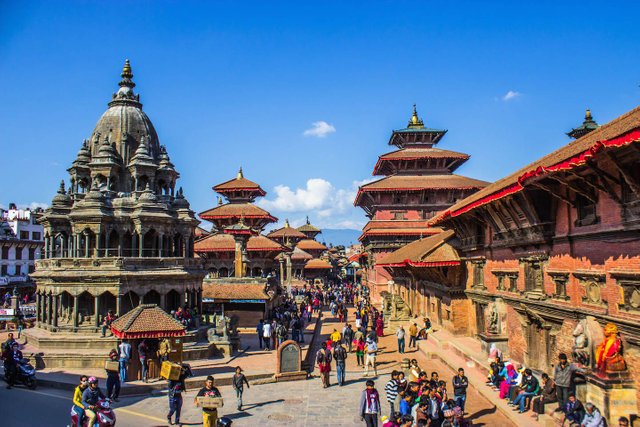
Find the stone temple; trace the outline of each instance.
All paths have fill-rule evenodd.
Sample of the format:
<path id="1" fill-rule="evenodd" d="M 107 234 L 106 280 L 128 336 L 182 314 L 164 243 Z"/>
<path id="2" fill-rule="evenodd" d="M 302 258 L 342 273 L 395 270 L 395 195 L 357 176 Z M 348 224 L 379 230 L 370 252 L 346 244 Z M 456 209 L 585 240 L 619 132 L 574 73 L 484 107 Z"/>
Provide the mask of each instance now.
<path id="1" fill-rule="evenodd" d="M 36 345 L 44 349 L 54 333 L 67 332 L 95 336 L 108 309 L 121 316 L 141 304 L 156 304 L 167 311 L 186 305 L 201 306 L 201 283 L 204 274 L 199 259 L 194 258 L 194 232 L 198 224 L 181 188 L 175 189 L 179 176 L 147 115 L 143 112 L 139 95 L 135 94 L 132 70 L 127 60 L 122 72 L 119 87 L 89 138 L 83 142 L 77 156 L 69 168 L 70 184 L 66 189 L 63 181 L 49 208 L 38 219 L 44 227 L 44 258 L 37 263 L 33 277 L 37 283 L 37 327 L 32 333 Z"/>

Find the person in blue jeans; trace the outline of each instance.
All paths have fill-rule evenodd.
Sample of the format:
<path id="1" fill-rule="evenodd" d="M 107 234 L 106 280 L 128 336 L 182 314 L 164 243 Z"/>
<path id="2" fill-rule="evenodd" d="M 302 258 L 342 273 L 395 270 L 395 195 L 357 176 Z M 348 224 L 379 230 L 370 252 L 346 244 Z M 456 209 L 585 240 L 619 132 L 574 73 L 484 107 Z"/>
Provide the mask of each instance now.
<path id="1" fill-rule="evenodd" d="M 333 357 L 336 363 L 337 382 L 339 386 L 343 386 L 345 383 L 345 367 L 347 355 L 347 352 L 345 348 L 339 341 L 334 349 Z"/>
<path id="2" fill-rule="evenodd" d="M 167 416 L 168 423 L 172 425 L 172 417 L 175 413 L 175 424 L 180 424 L 181 409 L 183 402 L 182 393 L 187 391 L 186 390 L 185 378 L 187 377 L 187 373 L 183 366 L 178 380 L 169 380 L 168 384 L 169 412 Z"/>
<path id="3" fill-rule="evenodd" d="M 400 326 L 396 333 L 398 344 L 398 351 L 400 354 L 404 354 L 405 346 L 405 331 L 403 327 L 404 326 Z"/>
<path id="4" fill-rule="evenodd" d="M 454 399 L 457 405 L 461 408 L 462 412 L 464 412 L 465 405 L 466 401 L 466 397 L 467 389 L 469 384 L 468 379 L 464 374 L 464 369 L 459 367 L 457 375 L 453 377 L 452 383 L 454 391 Z"/>
<path id="5" fill-rule="evenodd" d="M 538 394 L 539 390 L 539 383 L 537 379 L 533 376 L 531 369 L 526 368 L 524 374 L 521 386 L 521 390 L 518 395 L 514 400 L 512 404 L 514 410 L 519 410 L 519 414 L 525 412 L 525 403 L 527 397 L 532 397 Z"/>
<path id="6" fill-rule="evenodd" d="M 123 340 L 118 347 L 119 351 L 119 361 L 120 379 L 121 383 L 126 382 L 127 378 L 127 366 L 131 357 L 131 345 L 125 340 Z"/>

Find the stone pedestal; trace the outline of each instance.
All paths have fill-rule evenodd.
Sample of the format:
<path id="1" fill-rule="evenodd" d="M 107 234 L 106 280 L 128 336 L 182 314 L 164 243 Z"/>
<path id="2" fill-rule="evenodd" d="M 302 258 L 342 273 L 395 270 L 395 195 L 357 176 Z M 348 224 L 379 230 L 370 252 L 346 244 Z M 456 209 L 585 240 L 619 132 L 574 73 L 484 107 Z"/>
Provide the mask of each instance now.
<path id="1" fill-rule="evenodd" d="M 481 333 L 477 335 L 481 342 L 483 352 L 488 355 L 489 355 L 491 344 L 495 344 L 495 345 L 503 354 L 503 358 L 508 352 L 508 337 L 504 335 Z"/>
<path id="2" fill-rule="evenodd" d="M 586 396 L 584 402 L 591 402 L 599 409 L 601 413 L 607 420 L 609 425 L 617 425 L 618 418 L 622 416 L 629 418 L 630 414 L 634 414 L 638 411 L 636 391 L 634 382 L 625 371 L 616 377 L 602 378 L 592 375 L 586 376 Z"/>

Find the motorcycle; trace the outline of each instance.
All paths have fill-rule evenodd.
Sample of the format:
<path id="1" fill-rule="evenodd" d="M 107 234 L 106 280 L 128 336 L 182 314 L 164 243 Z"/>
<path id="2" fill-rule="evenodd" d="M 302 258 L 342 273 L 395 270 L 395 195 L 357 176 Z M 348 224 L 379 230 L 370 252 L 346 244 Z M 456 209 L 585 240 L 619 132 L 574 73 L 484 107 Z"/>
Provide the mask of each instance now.
<path id="1" fill-rule="evenodd" d="M 22 358 L 16 365 L 15 379 L 15 383 L 22 383 L 31 389 L 35 389 L 37 386 L 35 375 L 36 370 L 34 366 L 29 363 L 31 359 L 27 358 Z M 5 364 L 5 372 L 4 377 L 8 384 L 8 378 L 9 374 Z"/>
<path id="2" fill-rule="evenodd" d="M 78 424 L 79 419 L 79 415 L 72 406 L 71 410 L 71 427 L 114 427 L 116 423 L 116 417 L 114 412 L 111 408 L 111 399 L 101 399 L 95 404 L 96 421 L 94 426 L 88 426 L 88 417 L 85 415 L 82 420 L 82 424 Z"/>

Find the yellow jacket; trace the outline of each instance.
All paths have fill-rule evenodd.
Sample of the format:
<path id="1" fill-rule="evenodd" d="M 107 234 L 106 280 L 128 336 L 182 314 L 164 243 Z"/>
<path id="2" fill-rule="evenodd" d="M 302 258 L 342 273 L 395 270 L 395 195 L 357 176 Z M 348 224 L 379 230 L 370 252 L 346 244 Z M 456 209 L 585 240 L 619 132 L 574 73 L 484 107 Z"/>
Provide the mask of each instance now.
<path id="1" fill-rule="evenodd" d="M 409 329 L 409 335 L 412 336 L 417 336 L 418 330 L 416 325 L 414 324 L 412 324 Z"/>
<path id="2" fill-rule="evenodd" d="M 341 339 L 341 333 L 337 331 L 335 332 L 333 332 L 330 336 L 331 341 L 335 342 L 339 342 Z"/>
<path id="3" fill-rule="evenodd" d="M 83 390 L 79 387 L 81 386 L 77 386 L 74 391 L 73 402 L 73 404 L 79 407 L 84 409 L 84 407 L 82 403 L 82 398 Z"/>

